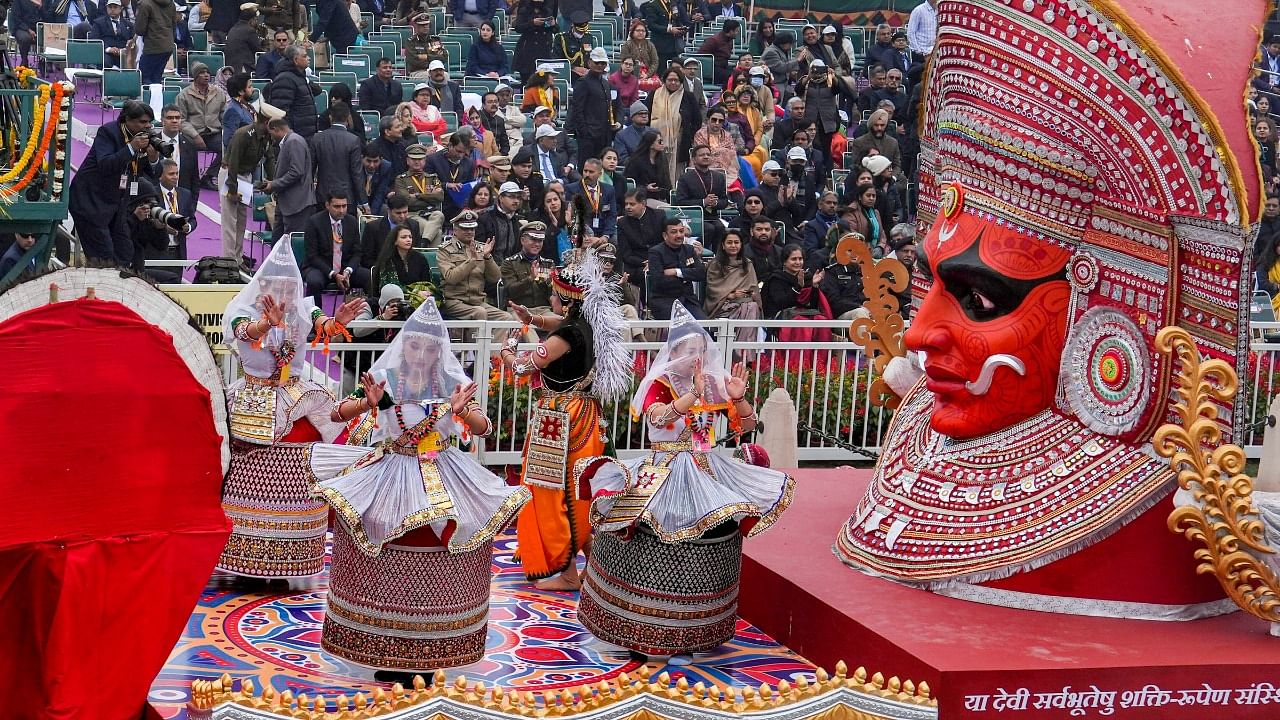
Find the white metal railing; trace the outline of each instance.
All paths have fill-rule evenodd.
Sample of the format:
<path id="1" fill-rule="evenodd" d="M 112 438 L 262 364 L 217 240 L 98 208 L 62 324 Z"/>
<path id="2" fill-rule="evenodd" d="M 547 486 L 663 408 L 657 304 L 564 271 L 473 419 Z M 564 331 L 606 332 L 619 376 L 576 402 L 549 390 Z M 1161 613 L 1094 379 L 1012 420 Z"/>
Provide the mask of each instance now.
<path id="1" fill-rule="evenodd" d="M 714 320 L 703 323 L 715 336 L 724 358 L 750 360 L 750 399 L 758 411 L 773 387 L 785 387 L 796 406 L 799 423 L 819 429 L 848 443 L 872 451 L 878 450 L 892 414 L 871 404 L 868 389 L 875 378 L 863 348 L 838 336 L 827 342 L 783 342 L 768 334 L 749 343 L 736 340 L 738 327 L 758 328 L 766 333 L 786 327 L 844 331 L 848 324 L 838 321 L 752 321 Z M 469 375 L 482 386 L 477 400 L 495 424 L 495 435 L 479 451 L 480 459 L 489 465 L 518 464 L 523 447 L 523 429 L 530 415 L 535 394 L 528 387 L 491 379 L 490 359 L 500 348 L 492 337 L 496 329 L 515 329 L 518 322 L 446 321 L 447 326 L 466 337 L 451 343 Z M 1254 323 L 1250 359 L 1238 390 L 1246 397 L 1243 416 L 1237 420 L 1249 458 L 1260 454 L 1271 402 L 1280 392 L 1280 323 Z M 357 342 L 332 344 L 327 356 L 318 348 L 306 348 L 307 360 L 313 367 L 310 377 L 341 397 L 353 390 L 358 373 L 365 371 L 387 346 L 379 333 L 401 326 L 399 322 L 365 321 L 350 325 Z M 648 447 L 642 423 L 631 421 L 628 400 L 605 406 L 604 418 L 615 449 L 621 458 L 637 455 Z M 864 458 L 800 430 L 798 459 L 804 461 L 856 460 Z M 670 325 L 665 321 L 640 321 L 635 326 L 654 332 L 652 342 L 625 342 L 642 368 L 661 350 L 660 334 Z M 240 375 L 237 360 L 222 347 L 219 354 L 228 383 Z M 723 417 L 716 432 L 725 432 Z M 1274 342 L 1265 338 L 1273 332 Z"/>
<path id="2" fill-rule="evenodd" d="M 796 404 L 800 424 L 814 427 L 851 444 L 875 451 L 891 415 L 869 403 L 868 389 L 873 378 L 861 347 L 838 336 L 827 342 L 783 342 L 766 334 L 784 328 L 805 328 L 845 332 L 849 323 L 838 321 L 795 321 L 764 323 L 752 321 L 716 320 L 703 323 L 715 337 L 724 357 L 749 361 L 749 399 L 758 410 L 774 387 L 785 387 Z M 451 346 L 468 373 L 482 387 L 477 399 L 494 423 L 495 433 L 479 451 L 481 461 L 489 465 L 519 464 L 523 448 L 524 432 L 533 406 L 534 392 L 526 385 L 516 385 L 501 376 L 493 380 L 490 360 L 501 347 L 492 339 L 494 330 L 518 328 L 518 322 L 446 321 L 456 337 Z M 357 342 L 331 344 L 327 355 L 318 348 L 306 347 L 306 359 L 312 366 L 308 378 L 323 384 L 340 398 L 353 390 L 359 373 L 366 371 L 386 346 L 381 333 L 401 326 L 399 322 L 361 321 L 349 326 Z M 604 418 L 615 450 L 622 457 L 635 456 L 648 447 L 642 423 L 631 421 L 628 399 L 604 407 Z M 802 460 L 851 460 L 861 457 L 800 430 L 798 459 Z M 641 321 L 633 325 L 652 332 L 654 341 L 624 343 L 644 368 L 663 346 L 659 336 L 670 324 L 666 321 Z M 217 349 L 228 384 L 240 374 L 238 362 L 223 346 Z M 736 331 L 739 327 L 754 328 L 765 334 L 752 342 L 737 342 Z M 721 417 L 717 435 L 726 432 L 726 420 Z"/>

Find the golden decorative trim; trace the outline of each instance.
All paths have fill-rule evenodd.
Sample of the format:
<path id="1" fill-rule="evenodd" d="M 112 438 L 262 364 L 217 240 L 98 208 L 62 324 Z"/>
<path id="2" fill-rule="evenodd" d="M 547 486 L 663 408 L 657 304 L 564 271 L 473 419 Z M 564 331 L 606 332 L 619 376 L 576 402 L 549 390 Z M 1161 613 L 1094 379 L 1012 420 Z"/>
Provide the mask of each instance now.
<path id="1" fill-rule="evenodd" d="M 432 701 L 445 701 L 435 709 L 439 717 L 447 717 L 450 705 L 462 711 L 478 708 L 514 717 L 589 717 L 633 698 L 648 696 L 693 707 L 731 713 L 757 713 L 791 706 L 816 705 L 810 720 L 886 720 L 884 716 L 857 710 L 844 704 L 830 706 L 820 700 L 833 693 L 866 697 L 868 701 L 892 701 L 916 708 L 936 711 L 937 703 L 927 682 L 916 683 L 876 673 L 871 675 L 861 666 L 850 677 L 844 662 L 838 662 L 833 675 L 820 668 L 816 670 L 814 683 L 802 676 L 793 684 L 784 680 L 775 685 L 764 683 L 757 687 L 728 687 L 700 682 L 691 685 L 685 677 L 674 681 L 666 671 L 652 679 L 649 667 L 642 666 L 632 675 L 624 672 L 616 678 L 564 689 L 538 692 L 514 690 L 470 682 L 462 675 L 449 684 L 444 671 L 436 671 L 429 684 L 421 675 L 414 676 L 411 689 L 397 683 L 388 692 L 379 686 L 369 694 L 310 697 L 288 691 L 279 694 L 269 686 L 259 690 L 251 678 L 239 680 L 239 690 L 228 673 L 216 680 L 194 680 L 187 713 L 195 720 L 211 717 L 214 709 L 230 703 L 283 718 L 310 720 L 381 717 Z M 662 718 L 660 711 L 636 709 L 640 717 Z"/>
<path id="2" fill-rule="evenodd" d="M 895 357 L 905 357 L 906 349 L 902 339 L 905 327 L 896 293 L 901 292 L 909 286 L 910 274 L 904 265 L 895 258 L 886 258 L 876 262 L 864 238 L 859 233 L 849 233 L 840 239 L 835 250 L 835 260 L 844 265 L 856 263 L 861 270 L 865 300 L 863 307 L 870 313 L 870 317 L 854 319 L 850 327 L 850 335 L 854 342 L 860 344 L 871 358 L 876 377 L 869 390 L 872 405 L 896 410 L 902 400 L 882 378 L 890 361 Z"/>
<path id="3" fill-rule="evenodd" d="M 1225 428 L 1218 417 L 1220 407 L 1230 407 L 1238 389 L 1238 378 L 1229 363 L 1218 359 L 1204 360 L 1188 331 L 1172 325 L 1161 330 L 1156 337 L 1156 348 L 1176 363 L 1175 390 L 1178 399 L 1173 409 L 1181 422 L 1162 425 L 1153 436 L 1153 446 L 1158 454 L 1171 460 L 1180 487 L 1194 498 L 1194 504 L 1175 507 L 1168 520 L 1170 530 L 1204 546 L 1194 550 L 1200 573 L 1214 573 L 1233 602 L 1250 614 L 1271 622 L 1280 622 L 1280 581 L 1263 557 L 1277 551 L 1266 542 L 1263 522 L 1252 499 L 1253 483 L 1244 472 L 1246 457 L 1241 446 L 1221 442 Z"/>

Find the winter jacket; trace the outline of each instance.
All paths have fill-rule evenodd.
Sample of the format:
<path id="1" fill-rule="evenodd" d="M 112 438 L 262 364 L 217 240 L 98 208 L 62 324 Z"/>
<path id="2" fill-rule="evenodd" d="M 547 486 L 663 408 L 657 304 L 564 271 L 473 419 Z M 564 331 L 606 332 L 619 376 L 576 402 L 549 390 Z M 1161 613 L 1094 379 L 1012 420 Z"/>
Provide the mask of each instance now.
<path id="1" fill-rule="evenodd" d="M 179 17 L 173 0 L 140 0 L 136 14 L 135 33 L 144 40 L 144 55 L 169 54 L 175 51 L 174 30 Z"/>
<path id="2" fill-rule="evenodd" d="M 310 82 L 303 72 L 287 59 L 282 59 L 277 65 L 275 78 L 268 87 L 264 95 L 270 104 L 285 111 L 292 130 L 307 140 L 318 132 L 318 113 L 315 106 L 314 97 L 321 92 L 320 86 Z"/>

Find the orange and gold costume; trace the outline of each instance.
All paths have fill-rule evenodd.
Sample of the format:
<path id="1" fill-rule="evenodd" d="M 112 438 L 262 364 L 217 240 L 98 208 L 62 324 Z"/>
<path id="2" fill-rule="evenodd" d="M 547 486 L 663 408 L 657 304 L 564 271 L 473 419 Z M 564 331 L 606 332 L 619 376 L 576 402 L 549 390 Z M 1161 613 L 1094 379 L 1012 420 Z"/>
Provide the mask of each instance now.
<path id="1" fill-rule="evenodd" d="M 528 579 L 537 580 L 554 576 L 565 570 L 590 537 L 591 529 L 589 518 L 591 491 L 588 483 L 579 484 L 570 480 L 569 473 L 565 473 L 563 486 L 558 489 L 530 481 L 528 468 L 532 462 L 529 450 L 530 439 L 526 444 L 526 461 L 521 482 L 532 492 L 532 500 L 524 507 L 517 520 L 519 556 Z M 581 392 L 558 393 L 545 389 L 537 407 L 567 413 L 569 421 L 563 432 L 568 433 L 564 467 L 570 471 L 579 460 L 605 454 L 605 444 L 600 429 L 600 407 L 596 398 Z"/>

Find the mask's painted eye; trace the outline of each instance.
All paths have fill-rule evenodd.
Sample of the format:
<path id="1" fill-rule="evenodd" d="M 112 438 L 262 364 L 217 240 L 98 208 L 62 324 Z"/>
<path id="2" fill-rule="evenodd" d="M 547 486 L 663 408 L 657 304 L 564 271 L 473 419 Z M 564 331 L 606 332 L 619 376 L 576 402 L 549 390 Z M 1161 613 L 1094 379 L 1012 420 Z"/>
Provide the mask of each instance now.
<path id="1" fill-rule="evenodd" d="M 997 316 L 996 305 L 983 294 L 975 290 L 970 290 L 963 302 L 966 311 L 974 320 L 987 320 L 992 319 Z"/>

